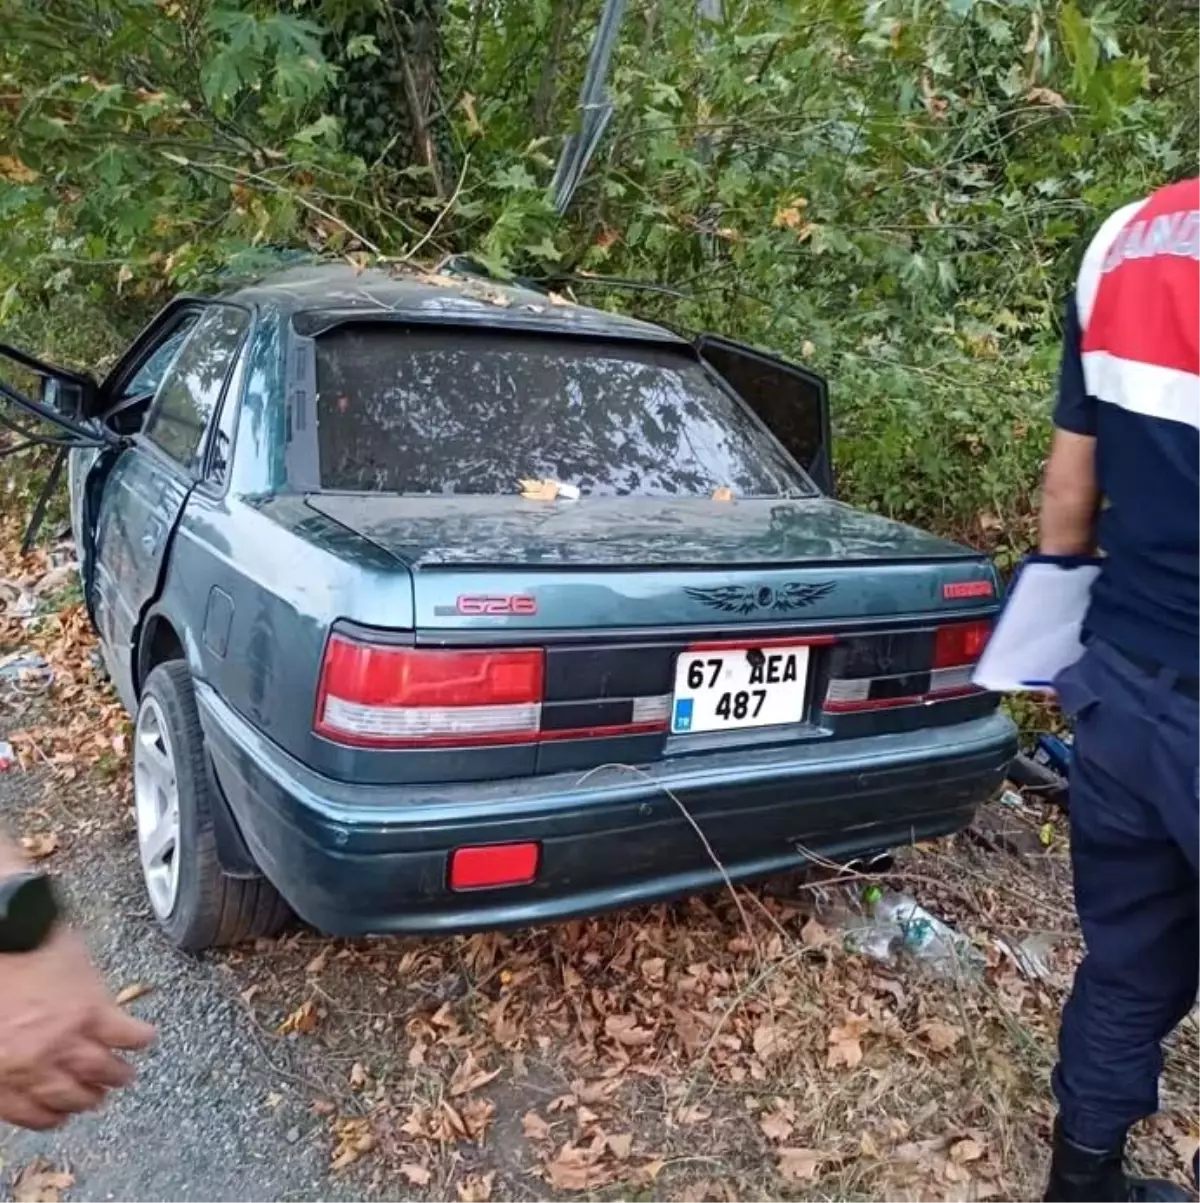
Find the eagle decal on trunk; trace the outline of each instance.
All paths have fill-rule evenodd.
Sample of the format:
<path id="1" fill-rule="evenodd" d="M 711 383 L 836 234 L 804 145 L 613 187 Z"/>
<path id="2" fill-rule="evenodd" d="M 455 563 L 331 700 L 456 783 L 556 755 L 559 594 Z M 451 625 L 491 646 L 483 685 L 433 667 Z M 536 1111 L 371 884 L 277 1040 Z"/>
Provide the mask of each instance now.
<path id="1" fill-rule="evenodd" d="M 685 588 L 686 595 L 711 608 L 728 613 L 749 614 L 757 610 L 767 610 L 784 613 L 804 608 L 827 596 L 837 586 L 835 581 L 812 583 L 791 583 L 777 589 L 767 586 L 754 587 L 739 585 L 731 585 L 708 588 Z"/>

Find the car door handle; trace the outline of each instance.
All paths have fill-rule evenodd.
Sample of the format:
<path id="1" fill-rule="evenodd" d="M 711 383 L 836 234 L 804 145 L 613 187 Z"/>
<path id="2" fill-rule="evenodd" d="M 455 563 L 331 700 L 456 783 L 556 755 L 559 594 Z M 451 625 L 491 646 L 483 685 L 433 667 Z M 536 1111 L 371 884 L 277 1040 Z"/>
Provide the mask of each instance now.
<path id="1" fill-rule="evenodd" d="M 156 551 L 165 529 L 165 524 L 160 518 L 152 517 L 147 523 L 141 536 L 141 543 L 144 549 L 149 553 Z"/>

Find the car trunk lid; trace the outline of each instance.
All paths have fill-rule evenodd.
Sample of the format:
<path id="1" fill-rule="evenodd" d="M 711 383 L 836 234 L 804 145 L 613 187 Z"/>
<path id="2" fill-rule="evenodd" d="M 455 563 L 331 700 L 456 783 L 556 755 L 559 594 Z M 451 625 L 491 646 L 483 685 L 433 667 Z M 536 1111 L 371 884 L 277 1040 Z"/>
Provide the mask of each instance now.
<path id="1" fill-rule="evenodd" d="M 514 498 L 421 498 L 321 495 L 307 504 L 390 553 L 412 573 L 415 623 L 410 647 L 447 650 L 514 649 L 537 654 L 544 671 L 533 694 L 519 698 L 523 742 L 540 747 L 529 763 L 533 771 L 550 772 L 618 759 L 645 760 L 701 748 L 712 737 L 730 743 L 836 737 L 839 721 L 861 734 L 895 728 L 899 709 L 966 693 L 974 646 L 946 653 L 937 630 L 948 622 L 984 618 L 995 605 L 995 572 L 985 557 L 940 539 L 824 499 L 764 501 L 586 500 L 575 503 L 533 503 Z M 467 736 L 474 743 L 493 738 L 486 732 Z"/>

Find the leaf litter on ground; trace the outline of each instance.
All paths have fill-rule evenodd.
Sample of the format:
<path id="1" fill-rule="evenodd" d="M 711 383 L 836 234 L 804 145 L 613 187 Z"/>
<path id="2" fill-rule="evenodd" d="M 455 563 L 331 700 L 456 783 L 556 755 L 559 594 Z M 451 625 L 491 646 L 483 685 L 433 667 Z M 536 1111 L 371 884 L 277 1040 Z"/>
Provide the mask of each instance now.
<path id="1" fill-rule="evenodd" d="M 972 945 L 981 960 L 978 974 L 940 974 L 910 955 L 878 961 L 850 950 L 827 904 L 844 885 L 859 901 L 869 878 L 839 869 L 754 887 L 537 929 L 432 940 L 330 942 L 292 935 L 216 956 L 268 1041 L 285 1039 L 291 1075 L 275 1094 L 312 1089 L 301 1101 L 329 1125 L 330 1164 L 365 1193 L 393 1190 L 396 1182 L 464 1199 L 614 1191 L 663 1198 L 776 1198 L 800 1193 L 898 1198 L 1034 1198 L 1040 1190 L 1053 1105 L 1047 1088 L 1059 1011 L 1081 949 L 1071 905 L 1066 833 L 1060 811 L 1025 801 L 1031 831 L 1053 827 L 1051 848 L 1034 858 L 989 852 L 964 834 L 904 850 L 879 889 L 905 893 Z M 128 844 L 128 720 L 94 664 L 95 645 L 82 606 L 72 602 L 29 625 L 0 612 L 0 655 L 30 648 L 51 666 L 50 720 L 23 699 L 8 737 L 24 769 L 40 768 L 63 812 L 38 833 L 63 832 L 67 859 L 76 851 L 72 834 L 107 822 Z M 1144 1167 L 1178 1177 L 1195 1144 L 1198 1025 L 1192 1017 L 1169 1044 L 1161 1117 L 1137 1131 L 1136 1152 Z M 0 529 L 11 577 L 29 591 L 57 564 L 43 551 L 21 562 L 12 525 Z M 25 1190 L 65 1191 L 70 1174 L 46 1164 L 30 1171 Z M 72 787 L 100 780 L 113 805 L 98 816 L 90 793 Z M 1012 949 L 1036 948 L 1040 973 L 1027 974 Z"/>

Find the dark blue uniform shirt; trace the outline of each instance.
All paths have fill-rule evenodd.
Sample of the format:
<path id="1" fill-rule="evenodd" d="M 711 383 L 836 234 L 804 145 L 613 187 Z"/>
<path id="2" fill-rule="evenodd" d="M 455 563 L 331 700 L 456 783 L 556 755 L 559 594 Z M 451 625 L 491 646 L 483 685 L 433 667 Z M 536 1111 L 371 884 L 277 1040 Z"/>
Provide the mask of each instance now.
<path id="1" fill-rule="evenodd" d="M 1200 674 L 1200 437 L 1195 426 L 1138 413 L 1097 399 L 1087 393 L 1081 359 L 1081 330 L 1074 298 L 1068 303 L 1055 425 L 1064 430 L 1096 437 L 1096 475 L 1104 507 L 1099 517 L 1098 540 L 1105 559 L 1085 623 L 1085 631 L 1135 655 L 1192 677 Z"/>

